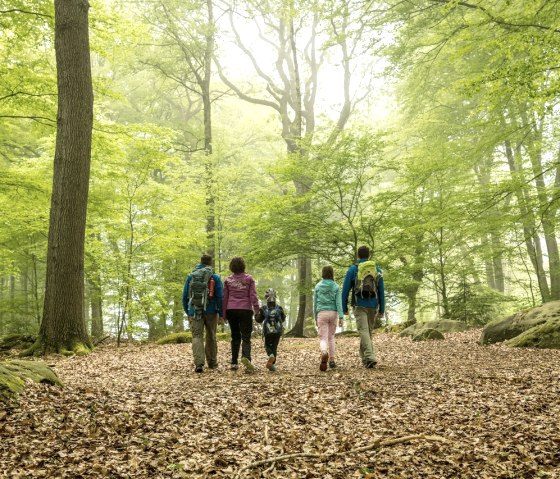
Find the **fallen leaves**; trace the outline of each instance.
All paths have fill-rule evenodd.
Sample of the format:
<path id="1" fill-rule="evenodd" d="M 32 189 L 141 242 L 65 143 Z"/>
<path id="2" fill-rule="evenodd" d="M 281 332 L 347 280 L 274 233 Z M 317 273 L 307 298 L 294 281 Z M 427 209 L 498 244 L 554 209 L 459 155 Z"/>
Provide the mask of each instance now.
<path id="1" fill-rule="evenodd" d="M 190 344 L 121 348 L 103 347 L 88 357 L 49 359 L 65 386 L 62 390 L 39 384 L 30 385 L 21 395 L 18 406 L 0 413 L 0 474 L 9 477 L 144 477 L 201 478 L 205 477 L 336 478 L 508 478 L 560 478 L 560 351 L 514 350 L 500 346 L 480 347 L 477 343 L 479 332 L 449 334 L 445 341 L 417 343 L 388 334 L 374 337 L 380 366 L 376 371 L 359 368 L 358 338 L 338 338 L 337 371 L 319 372 L 317 340 L 283 340 L 279 347 L 278 374 L 265 370 L 266 357 L 259 341 L 254 342 L 254 358 L 259 370 L 251 375 L 228 371 L 229 344 L 219 343 L 220 369 L 195 375 Z M 420 438 L 377 449 L 362 448 L 408 436 Z M 446 438 L 445 443 L 420 439 L 434 436 Z M 285 460 L 271 460 L 279 456 L 292 456 Z"/>

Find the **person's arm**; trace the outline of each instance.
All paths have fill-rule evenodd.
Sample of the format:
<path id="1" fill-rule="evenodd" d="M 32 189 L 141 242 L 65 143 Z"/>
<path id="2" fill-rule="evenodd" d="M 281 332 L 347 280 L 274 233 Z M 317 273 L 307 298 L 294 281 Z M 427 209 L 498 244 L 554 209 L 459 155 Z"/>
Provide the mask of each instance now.
<path id="1" fill-rule="evenodd" d="M 355 275 L 355 265 L 352 265 L 347 271 L 343 284 L 342 293 L 342 307 L 344 315 L 348 314 L 348 296 L 353 286 L 354 279 Z"/>
<path id="2" fill-rule="evenodd" d="M 223 289 L 222 305 L 221 314 L 222 318 L 227 319 L 226 316 L 228 302 L 229 290 L 227 278 L 224 280 Z"/>
<path id="3" fill-rule="evenodd" d="M 286 319 L 285 313 L 282 307 L 280 306 L 279 305 L 280 316 L 281 322 L 284 323 Z"/>
<path id="4" fill-rule="evenodd" d="M 385 311 L 385 300 L 384 283 L 384 279 L 383 277 L 381 268 L 377 267 L 380 276 L 378 280 L 378 285 L 379 307 L 379 313 L 380 315 L 384 315 Z"/>
<path id="5" fill-rule="evenodd" d="M 256 291 L 256 284 L 254 279 L 251 275 L 251 279 L 249 287 L 249 291 L 250 301 L 252 305 L 255 315 L 258 314 L 260 307 L 257 294 Z"/>
<path id="6" fill-rule="evenodd" d="M 342 320 L 344 315 L 343 313 L 342 300 L 342 294 L 341 289 L 342 288 L 338 287 L 336 293 L 336 297 L 335 301 L 339 319 Z"/>
<path id="7" fill-rule="evenodd" d="M 189 295 L 188 297 L 189 291 L 189 286 L 191 279 L 191 275 L 188 275 L 188 276 L 185 282 L 183 292 L 182 299 L 182 303 L 184 311 L 188 316 L 188 309 Z"/>
<path id="8" fill-rule="evenodd" d="M 317 308 L 317 287 L 314 288 L 313 303 L 313 313 L 316 324 L 317 324 L 317 313 L 318 315 Z"/>
<path id="9" fill-rule="evenodd" d="M 221 278 L 218 274 L 213 274 L 214 280 L 214 295 L 216 303 L 216 310 L 219 316 L 223 317 L 222 305 L 223 297 L 223 284 Z"/>

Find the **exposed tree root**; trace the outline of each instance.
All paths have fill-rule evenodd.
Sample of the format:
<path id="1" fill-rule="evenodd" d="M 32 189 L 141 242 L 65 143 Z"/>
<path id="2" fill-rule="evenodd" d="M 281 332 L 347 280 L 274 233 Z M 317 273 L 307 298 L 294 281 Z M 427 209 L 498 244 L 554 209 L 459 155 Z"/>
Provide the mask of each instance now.
<path id="1" fill-rule="evenodd" d="M 74 341 L 69 347 L 61 346 L 57 348 L 55 347 L 48 347 L 41 338 L 38 338 L 36 342 L 29 348 L 21 353 L 21 357 L 30 357 L 32 356 L 37 357 L 52 354 L 60 354 L 66 356 L 70 356 L 77 355 L 81 356 L 89 354 L 93 349 L 93 345 L 79 341 Z"/>
<path id="2" fill-rule="evenodd" d="M 239 469 L 235 477 L 240 479 L 243 473 L 248 470 L 266 464 L 280 462 L 295 458 L 311 458 L 323 460 L 332 458 L 337 456 L 341 456 L 369 451 L 417 440 L 433 441 L 446 442 L 445 438 L 439 436 L 419 435 L 411 435 L 383 441 L 377 441 L 369 445 L 345 451 L 341 451 L 332 453 L 296 453 L 277 456 L 253 462 Z"/>

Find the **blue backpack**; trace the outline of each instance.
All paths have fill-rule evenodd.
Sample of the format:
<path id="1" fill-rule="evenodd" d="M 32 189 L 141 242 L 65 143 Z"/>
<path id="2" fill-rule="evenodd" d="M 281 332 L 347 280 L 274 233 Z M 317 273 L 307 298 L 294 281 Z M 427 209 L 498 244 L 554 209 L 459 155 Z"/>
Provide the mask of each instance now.
<path id="1" fill-rule="evenodd" d="M 281 335 L 283 332 L 282 309 L 277 304 L 275 307 L 270 309 L 266 306 L 263 306 L 263 315 L 264 317 L 262 325 L 263 334 L 264 336 L 273 335 Z"/>

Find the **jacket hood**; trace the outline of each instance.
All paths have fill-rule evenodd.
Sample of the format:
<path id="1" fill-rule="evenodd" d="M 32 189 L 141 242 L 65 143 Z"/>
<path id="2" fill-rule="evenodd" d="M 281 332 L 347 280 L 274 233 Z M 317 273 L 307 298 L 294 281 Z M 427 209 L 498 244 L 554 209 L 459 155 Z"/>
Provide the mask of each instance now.
<path id="1" fill-rule="evenodd" d="M 328 291 L 335 291 L 339 288 L 338 287 L 337 283 L 333 280 L 329 279 L 322 279 L 317 285 L 317 289 L 321 291 L 327 292 Z"/>

